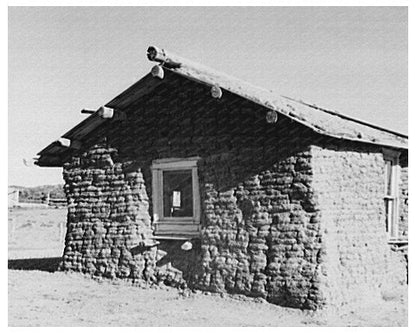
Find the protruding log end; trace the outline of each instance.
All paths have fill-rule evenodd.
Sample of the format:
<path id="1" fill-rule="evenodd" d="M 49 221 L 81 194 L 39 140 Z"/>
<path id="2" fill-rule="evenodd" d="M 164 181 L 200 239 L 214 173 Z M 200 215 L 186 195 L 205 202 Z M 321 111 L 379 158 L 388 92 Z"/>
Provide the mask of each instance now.
<path id="1" fill-rule="evenodd" d="M 266 115 L 266 119 L 267 123 L 268 123 L 272 124 L 277 122 L 278 118 L 278 113 L 276 111 L 272 110 L 268 111 Z"/>
<path id="2" fill-rule="evenodd" d="M 27 158 L 23 158 L 23 162 L 26 167 L 31 167 L 35 165 L 37 165 L 38 159 L 39 161 L 39 156 L 35 156 L 37 157 Z"/>
<path id="3" fill-rule="evenodd" d="M 72 140 L 67 138 L 62 137 L 55 141 L 59 144 L 64 147 L 73 149 L 78 150 L 80 149 L 82 145 L 80 141 L 76 140 Z"/>
<path id="4" fill-rule="evenodd" d="M 147 52 L 147 56 L 150 61 L 165 62 L 166 60 L 166 55 L 163 49 L 159 49 L 159 48 L 153 46 L 149 46 Z"/>
<path id="5" fill-rule="evenodd" d="M 61 137 L 61 139 L 60 137 L 57 141 L 61 146 L 69 148 L 71 144 L 71 140 L 66 138 Z"/>
<path id="6" fill-rule="evenodd" d="M 153 77 L 158 77 L 156 78 L 163 79 L 164 77 L 164 72 L 162 67 L 158 65 L 155 66 L 151 69 L 151 73 Z"/>
<path id="7" fill-rule="evenodd" d="M 172 54 L 168 55 L 166 51 L 163 49 L 158 48 L 154 46 L 149 46 L 147 52 L 147 56 L 150 61 L 153 61 L 158 62 L 164 65 L 165 67 L 170 68 L 178 68 L 180 67 L 182 62 L 181 58 Z"/>
<path id="8" fill-rule="evenodd" d="M 81 112 L 83 114 L 91 114 L 95 113 L 95 110 L 86 109 L 82 109 Z"/>
<path id="9" fill-rule="evenodd" d="M 98 115 L 105 119 L 111 119 L 113 117 L 114 113 L 114 109 L 103 106 L 101 106 L 98 111 Z"/>
<path id="10" fill-rule="evenodd" d="M 222 96 L 222 92 L 221 88 L 217 85 L 215 85 L 211 87 L 211 94 L 213 98 L 220 99 Z"/>

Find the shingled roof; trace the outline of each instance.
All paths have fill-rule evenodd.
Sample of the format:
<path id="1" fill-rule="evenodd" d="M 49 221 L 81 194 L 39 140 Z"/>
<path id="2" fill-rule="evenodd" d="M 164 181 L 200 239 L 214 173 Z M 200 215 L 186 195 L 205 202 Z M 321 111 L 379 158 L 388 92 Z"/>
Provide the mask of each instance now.
<path id="1" fill-rule="evenodd" d="M 324 109 L 298 100 L 276 94 L 272 91 L 257 87 L 245 82 L 188 60 L 168 53 L 164 50 L 156 47 L 148 47 L 148 59 L 159 63 L 152 68 L 151 72 L 81 122 L 62 136 L 63 139 L 53 142 L 38 153 L 39 157 L 36 163 L 40 166 L 63 166 L 64 156 L 68 156 L 75 147 L 75 142 L 80 143 L 93 131 L 113 116 L 112 112 L 110 117 L 104 116 L 108 108 L 115 111 L 124 109 L 139 98 L 151 92 L 163 83 L 163 75 L 168 74 L 179 75 L 204 85 L 218 88 L 229 92 L 251 101 L 266 108 L 280 113 L 320 134 L 341 139 L 401 149 L 408 149 L 408 136 L 382 127 L 329 110 Z M 63 140 L 67 140 L 73 143 L 63 144 Z"/>

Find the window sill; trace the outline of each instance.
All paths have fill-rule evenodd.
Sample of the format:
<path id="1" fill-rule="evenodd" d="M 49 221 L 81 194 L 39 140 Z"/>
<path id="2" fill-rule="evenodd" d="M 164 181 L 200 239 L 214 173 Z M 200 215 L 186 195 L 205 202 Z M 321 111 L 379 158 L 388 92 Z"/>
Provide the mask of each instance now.
<path id="1" fill-rule="evenodd" d="M 393 238 L 388 240 L 388 244 L 408 244 L 408 239 L 398 238 Z"/>
<path id="2" fill-rule="evenodd" d="M 158 240 L 189 240 L 193 239 L 200 238 L 200 234 L 198 233 L 199 234 L 190 235 L 186 235 L 178 234 L 180 235 L 172 234 L 156 234 L 154 237 L 153 235 L 153 239 Z"/>
<path id="3" fill-rule="evenodd" d="M 194 221 L 158 221 L 157 223 L 153 223 L 154 229 L 154 235 L 157 237 L 168 237 L 177 239 L 181 239 L 200 238 L 200 224 Z"/>

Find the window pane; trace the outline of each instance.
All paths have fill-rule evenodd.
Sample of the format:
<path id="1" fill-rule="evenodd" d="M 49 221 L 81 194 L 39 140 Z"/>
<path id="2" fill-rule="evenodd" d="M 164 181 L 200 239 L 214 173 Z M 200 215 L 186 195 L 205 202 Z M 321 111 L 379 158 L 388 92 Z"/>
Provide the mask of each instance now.
<path id="1" fill-rule="evenodd" d="M 388 160 L 385 163 L 386 184 L 386 195 L 392 195 L 392 161 Z"/>
<path id="2" fill-rule="evenodd" d="M 392 230 L 393 214 L 393 200 L 391 199 L 387 199 L 386 197 L 385 201 L 386 215 L 386 231 L 390 233 L 391 234 L 392 232 L 391 228 Z"/>
<path id="3" fill-rule="evenodd" d="M 192 170 L 179 170 L 177 171 L 163 171 L 163 213 L 164 217 L 193 217 L 193 203 L 192 180 Z"/>

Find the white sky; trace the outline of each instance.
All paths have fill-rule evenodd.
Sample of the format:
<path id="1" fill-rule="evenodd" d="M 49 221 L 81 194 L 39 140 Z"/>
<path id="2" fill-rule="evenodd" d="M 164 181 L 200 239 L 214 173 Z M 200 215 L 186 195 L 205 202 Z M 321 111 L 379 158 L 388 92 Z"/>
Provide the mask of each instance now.
<path id="1" fill-rule="evenodd" d="M 145 56 L 148 45 L 156 45 L 195 61 L 279 93 L 332 109 L 396 130 L 407 133 L 408 120 L 407 116 L 407 9 L 403 7 L 208 7 L 9 7 L 8 122 L 9 184 L 29 186 L 62 183 L 61 168 L 24 167 L 22 159 L 33 157 L 43 148 L 86 117 L 79 112 L 83 108 L 96 109 L 110 100 L 149 71 L 152 66 Z"/>

